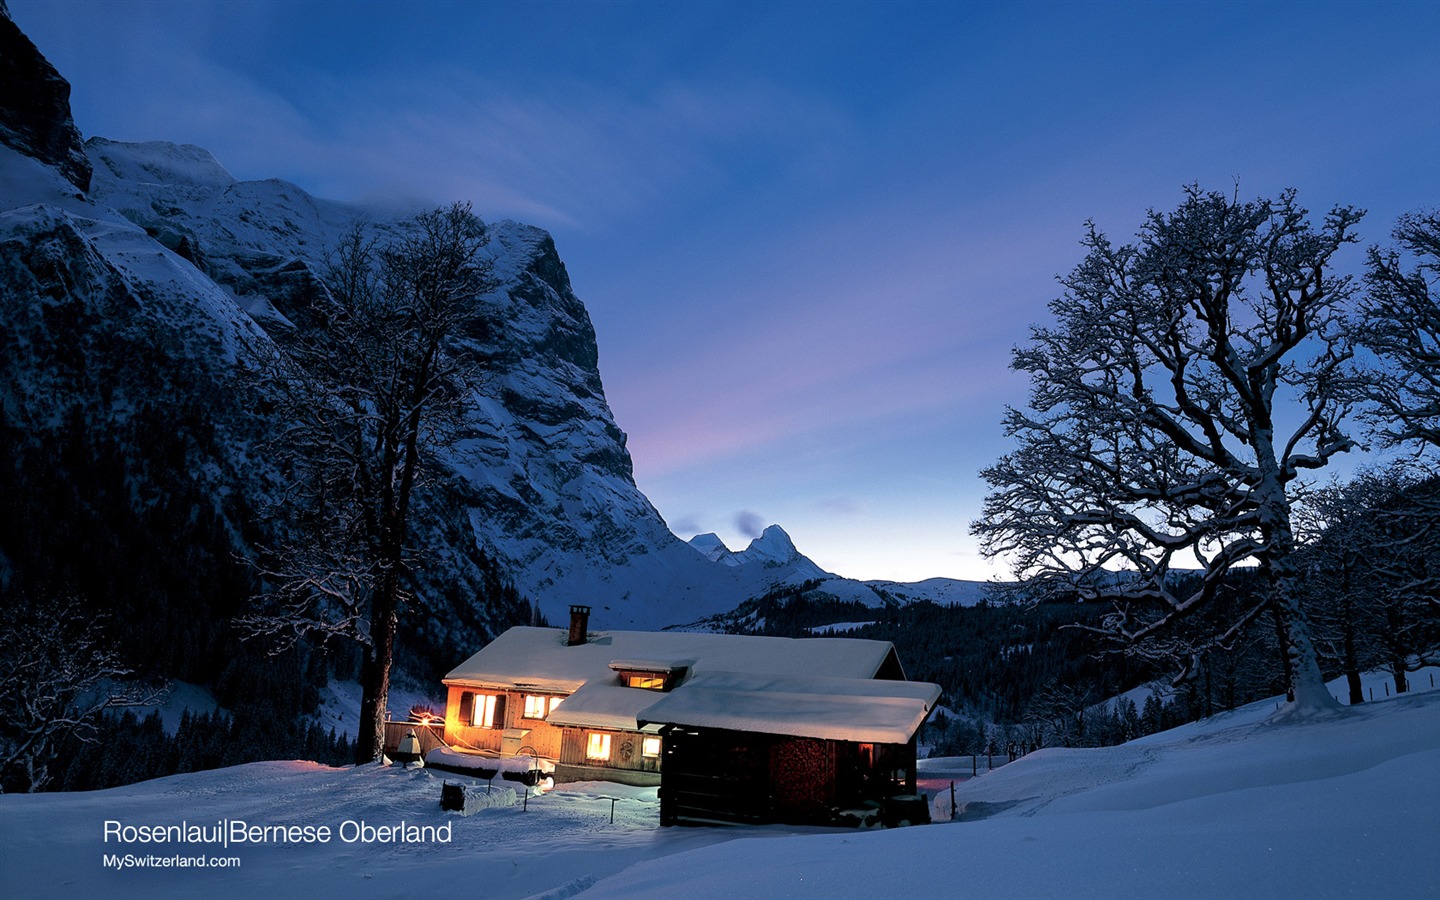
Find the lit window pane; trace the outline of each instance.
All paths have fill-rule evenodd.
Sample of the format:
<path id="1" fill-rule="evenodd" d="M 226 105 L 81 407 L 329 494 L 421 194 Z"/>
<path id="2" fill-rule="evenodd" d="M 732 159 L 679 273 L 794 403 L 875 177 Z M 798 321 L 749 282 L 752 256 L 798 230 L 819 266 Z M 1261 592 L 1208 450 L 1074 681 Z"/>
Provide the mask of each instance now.
<path id="1" fill-rule="evenodd" d="M 642 748 L 642 755 L 646 758 L 658 758 L 661 753 L 661 739 L 657 737 L 648 737 L 643 739 Z"/>
<path id="2" fill-rule="evenodd" d="M 475 703 L 472 721 L 473 725 L 480 727 L 489 728 L 493 727 L 497 698 L 493 695 L 475 695 Z"/>
<path id="3" fill-rule="evenodd" d="M 590 733 L 588 737 L 586 757 L 591 760 L 608 760 L 610 756 L 610 734 Z"/>

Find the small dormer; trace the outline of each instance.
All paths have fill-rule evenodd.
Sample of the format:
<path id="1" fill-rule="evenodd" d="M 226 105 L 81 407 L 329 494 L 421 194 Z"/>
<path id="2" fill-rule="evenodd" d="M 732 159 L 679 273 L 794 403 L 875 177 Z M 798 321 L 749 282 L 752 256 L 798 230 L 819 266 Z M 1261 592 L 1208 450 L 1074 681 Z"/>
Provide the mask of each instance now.
<path id="1" fill-rule="evenodd" d="M 616 672 L 621 686 L 663 692 L 668 692 L 683 682 L 690 669 L 694 664 L 694 660 L 619 659 L 609 662 L 609 668 Z"/>

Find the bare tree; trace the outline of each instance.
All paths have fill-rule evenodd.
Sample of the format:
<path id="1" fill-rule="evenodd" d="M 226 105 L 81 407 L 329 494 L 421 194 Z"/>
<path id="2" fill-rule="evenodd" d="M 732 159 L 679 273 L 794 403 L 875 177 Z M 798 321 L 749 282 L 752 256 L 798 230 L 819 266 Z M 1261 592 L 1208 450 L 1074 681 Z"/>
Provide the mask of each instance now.
<path id="1" fill-rule="evenodd" d="M 1363 472 L 1348 483 L 1328 486 L 1308 502 L 1308 527 L 1316 533 L 1305 549 L 1305 586 L 1320 638 L 1342 662 L 1350 683 L 1351 703 L 1360 702 L 1359 671 L 1381 665 L 1392 674 L 1398 694 L 1408 691 L 1407 673 L 1440 662 L 1440 608 L 1434 599 L 1440 591 L 1440 534 L 1435 527 L 1434 510 L 1440 503 L 1440 478 L 1396 463 L 1388 468 Z"/>
<path id="2" fill-rule="evenodd" d="M 402 237 L 380 247 L 357 226 L 334 253 L 326 281 L 327 295 L 317 300 L 319 327 L 288 342 L 285 352 L 260 360 L 261 373 L 277 403 L 273 414 L 281 431 L 273 445 L 293 476 L 287 500 L 297 527 L 291 540 L 262 554 L 260 568 L 268 590 L 242 624 L 250 635 L 268 635 L 281 648 L 301 638 L 355 640 L 363 647 L 361 724 L 356 754 L 361 763 L 381 756 L 391 666 L 411 561 L 408 545 L 415 495 L 438 451 L 452 444 L 472 403 L 474 359 L 452 350 L 464 322 L 474 316 L 473 299 L 493 286 L 488 262 L 481 254 L 487 234 L 467 205 L 456 205 L 420 215 Z"/>
<path id="3" fill-rule="evenodd" d="M 1050 306 L 1056 325 L 1033 328 L 1031 341 L 1015 351 L 1013 366 L 1032 378 L 1030 410 L 1008 410 L 1004 426 L 1019 447 L 982 473 L 992 490 L 973 529 L 988 556 L 1010 555 L 1017 576 L 1114 605 L 1100 630 L 1134 648 L 1196 620 L 1225 595 L 1226 576 L 1239 565 L 1257 566 L 1266 586 L 1254 602 L 1236 605 L 1210 636 L 1172 648 L 1187 666 L 1209 647 L 1227 646 L 1268 609 L 1276 614 L 1292 702 L 1307 708 L 1331 705 L 1298 593 L 1291 507 L 1297 478 L 1353 446 L 1343 429 L 1350 354 L 1340 327 L 1340 311 L 1352 291 L 1350 279 L 1331 273 L 1332 260 L 1362 213 L 1338 206 L 1315 228 L 1289 190 L 1274 200 L 1248 202 L 1191 187 L 1176 212 L 1149 214 L 1135 244 L 1116 246 L 1090 222 L 1083 243 L 1088 252 Z M 1174 578 L 1176 570 L 1197 568 L 1200 577 Z"/>
<path id="4" fill-rule="evenodd" d="M 0 605 L 0 789 L 42 790 L 50 779 L 49 768 L 59 744 L 69 737 L 91 740 L 96 719 L 107 709 L 153 703 L 161 693 L 126 680 L 131 674 L 105 635 L 101 623 L 74 597 L 47 598 L 15 597 Z"/>
<path id="5" fill-rule="evenodd" d="M 1313 492 L 1297 518 L 1297 531 L 1303 543 L 1302 582 L 1306 606 L 1314 623 L 1318 649 L 1322 656 L 1334 661 L 1346 678 L 1349 705 L 1365 702 L 1361 674 L 1382 661 L 1374 638 L 1379 628 L 1375 598 L 1378 585 L 1371 558 L 1376 551 L 1377 531 L 1372 517 L 1378 484 L 1363 477 L 1345 485 L 1337 482 Z"/>
<path id="6" fill-rule="evenodd" d="M 1387 444 L 1416 444 L 1422 447 L 1440 448 L 1440 295 L 1434 287 L 1440 280 L 1440 212 L 1403 215 L 1392 234 L 1400 249 L 1370 248 L 1366 275 L 1367 293 L 1361 307 L 1359 340 L 1380 358 L 1381 365 L 1367 376 L 1367 392 L 1374 405 L 1369 417 Z M 1406 272 L 1405 265 L 1407 256 L 1416 266 Z"/>

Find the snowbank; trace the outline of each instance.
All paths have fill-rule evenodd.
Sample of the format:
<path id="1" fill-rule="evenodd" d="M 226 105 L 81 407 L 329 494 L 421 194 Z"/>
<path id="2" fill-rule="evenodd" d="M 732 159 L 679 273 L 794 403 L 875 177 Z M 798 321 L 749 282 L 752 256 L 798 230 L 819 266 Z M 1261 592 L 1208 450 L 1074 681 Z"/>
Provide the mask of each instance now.
<path id="1" fill-rule="evenodd" d="M 553 774 L 555 764 L 549 760 L 526 756 L 502 758 L 483 756 L 471 753 L 462 753 L 446 747 L 437 747 L 426 754 L 425 761 L 427 765 L 475 773 L 475 777 L 489 779 L 497 775 L 523 775 L 538 771 L 546 775 Z"/>

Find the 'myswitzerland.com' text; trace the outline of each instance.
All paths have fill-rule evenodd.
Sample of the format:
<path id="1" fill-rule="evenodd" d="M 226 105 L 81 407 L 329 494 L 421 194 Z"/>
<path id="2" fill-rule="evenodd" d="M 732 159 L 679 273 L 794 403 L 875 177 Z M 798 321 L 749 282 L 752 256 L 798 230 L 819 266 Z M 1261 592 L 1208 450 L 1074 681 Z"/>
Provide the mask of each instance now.
<path id="1" fill-rule="evenodd" d="M 124 869 L 161 868 L 237 868 L 242 863 L 238 857 L 183 856 L 179 855 L 165 856 L 149 854 L 102 854 L 102 861 L 105 868 Z"/>

